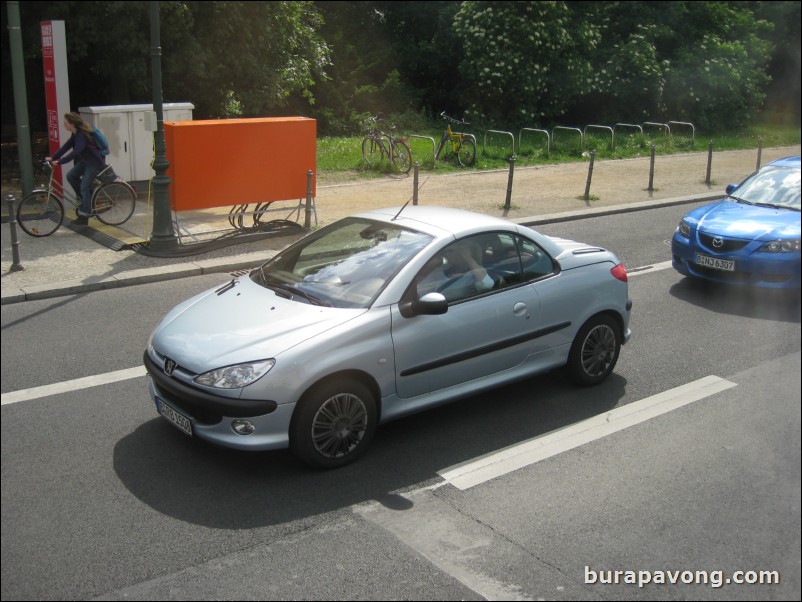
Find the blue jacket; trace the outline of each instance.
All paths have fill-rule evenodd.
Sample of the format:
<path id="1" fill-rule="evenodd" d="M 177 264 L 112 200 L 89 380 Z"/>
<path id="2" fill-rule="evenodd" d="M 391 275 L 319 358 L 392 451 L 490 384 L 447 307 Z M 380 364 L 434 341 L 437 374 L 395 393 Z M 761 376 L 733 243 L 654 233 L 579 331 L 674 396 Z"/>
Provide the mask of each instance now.
<path id="1" fill-rule="evenodd" d="M 62 165 L 78 158 L 87 162 L 92 165 L 99 171 L 106 168 L 105 159 L 100 153 L 97 147 L 87 137 L 81 130 L 76 130 L 76 132 L 70 136 L 70 139 L 53 155 L 53 159 Z M 71 148 L 72 152 L 61 158 Z"/>

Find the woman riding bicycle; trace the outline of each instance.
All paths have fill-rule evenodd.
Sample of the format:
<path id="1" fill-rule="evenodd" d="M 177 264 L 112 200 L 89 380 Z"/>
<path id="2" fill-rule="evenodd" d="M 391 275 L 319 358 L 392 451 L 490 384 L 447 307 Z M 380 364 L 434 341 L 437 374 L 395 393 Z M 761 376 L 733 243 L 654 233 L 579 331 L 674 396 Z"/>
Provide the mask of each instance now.
<path id="1" fill-rule="evenodd" d="M 67 174 L 67 179 L 82 202 L 76 212 L 78 217 L 72 222 L 81 225 L 87 225 L 89 217 L 93 216 L 91 201 L 93 182 L 98 173 L 106 168 L 105 159 L 98 148 L 94 143 L 93 134 L 93 128 L 77 113 L 71 112 L 64 115 L 64 127 L 71 132 L 71 138 L 51 157 L 46 159 L 56 161 L 61 165 L 74 160 L 74 166 Z M 63 157 L 71 148 L 72 152 Z"/>

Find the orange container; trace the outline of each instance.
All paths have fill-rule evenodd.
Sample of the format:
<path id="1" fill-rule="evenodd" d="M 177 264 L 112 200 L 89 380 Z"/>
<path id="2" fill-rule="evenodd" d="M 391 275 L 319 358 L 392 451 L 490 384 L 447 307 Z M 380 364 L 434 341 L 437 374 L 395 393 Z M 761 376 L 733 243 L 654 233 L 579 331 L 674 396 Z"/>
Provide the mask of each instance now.
<path id="1" fill-rule="evenodd" d="M 170 195 L 172 210 L 179 211 L 276 201 L 306 199 L 308 172 L 312 172 L 312 197 L 316 192 L 316 120 L 302 117 L 267 118 L 165 122 L 164 127 L 167 157 L 170 164 L 166 174 L 171 178 Z"/>

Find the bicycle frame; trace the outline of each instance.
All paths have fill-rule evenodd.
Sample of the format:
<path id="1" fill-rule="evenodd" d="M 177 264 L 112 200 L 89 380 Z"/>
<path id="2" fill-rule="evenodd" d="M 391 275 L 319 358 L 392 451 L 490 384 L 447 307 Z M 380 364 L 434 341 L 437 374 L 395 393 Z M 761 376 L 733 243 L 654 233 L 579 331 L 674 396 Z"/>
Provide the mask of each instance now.
<path id="1" fill-rule="evenodd" d="M 446 142 L 449 141 L 449 151 L 446 156 L 450 154 L 457 155 L 462 145 L 462 142 L 466 135 L 462 133 L 454 133 L 451 128 L 451 124 L 449 123 L 442 137 L 434 158 L 439 159 L 442 152 L 446 146 Z"/>
<path id="2" fill-rule="evenodd" d="M 72 207 L 76 208 L 80 207 L 81 201 L 75 194 L 72 189 L 63 185 L 55 176 L 56 171 L 54 163 L 49 164 L 50 173 L 46 190 L 48 194 L 48 198 L 54 196 L 63 202 L 67 201 Z M 93 179 L 92 198 L 94 198 L 98 188 L 103 186 L 104 182 L 101 180 L 101 176 L 111 168 L 111 165 L 107 165 L 104 169 L 97 173 Z"/>

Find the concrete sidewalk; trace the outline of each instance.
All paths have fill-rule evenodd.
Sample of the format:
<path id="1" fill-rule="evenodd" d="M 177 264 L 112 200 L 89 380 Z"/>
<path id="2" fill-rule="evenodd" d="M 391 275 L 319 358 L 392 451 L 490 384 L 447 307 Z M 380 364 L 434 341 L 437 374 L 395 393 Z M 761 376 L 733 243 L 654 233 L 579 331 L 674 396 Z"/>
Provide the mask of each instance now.
<path id="1" fill-rule="evenodd" d="M 515 169 L 510 208 L 505 210 L 508 170 L 435 175 L 425 172 L 420 173 L 419 203 L 459 207 L 510 219 L 515 222 L 535 226 L 546 221 L 566 220 L 722 197 L 726 184 L 740 181 L 756 167 L 757 150 L 721 152 L 713 156 L 710 187 L 705 183 L 707 152 L 657 157 L 653 192 L 648 191 L 649 158 L 596 161 L 590 192 L 595 201 L 582 200 L 588 175 L 588 163 L 552 165 Z M 146 191 L 141 191 L 135 216 L 120 228 L 103 227 L 93 218 L 89 228 L 73 227 L 68 223 L 73 211 L 68 211 L 63 227 L 47 238 L 31 238 L 17 227 L 19 270 L 13 269 L 13 253 L 9 222 L 2 223 L 2 305 L 215 272 L 225 273 L 255 267 L 302 234 L 259 239 L 243 237 L 238 244 L 181 257 L 150 257 L 132 249 L 127 245 L 150 238 L 152 213 Z M 412 197 L 412 177 L 332 183 L 322 176 L 317 183 L 316 212 L 318 225 L 325 225 L 350 214 L 377 207 L 402 205 Z M 800 152 L 800 146 L 762 149 L 761 163 Z M 271 219 L 298 219 L 303 224 L 304 213 L 297 214 L 295 203 L 285 203 Z M 21 196 L 12 183 L 2 182 L 2 214 L 7 215 L 7 195 Z M 182 246 L 192 252 L 193 237 L 182 236 Z"/>

